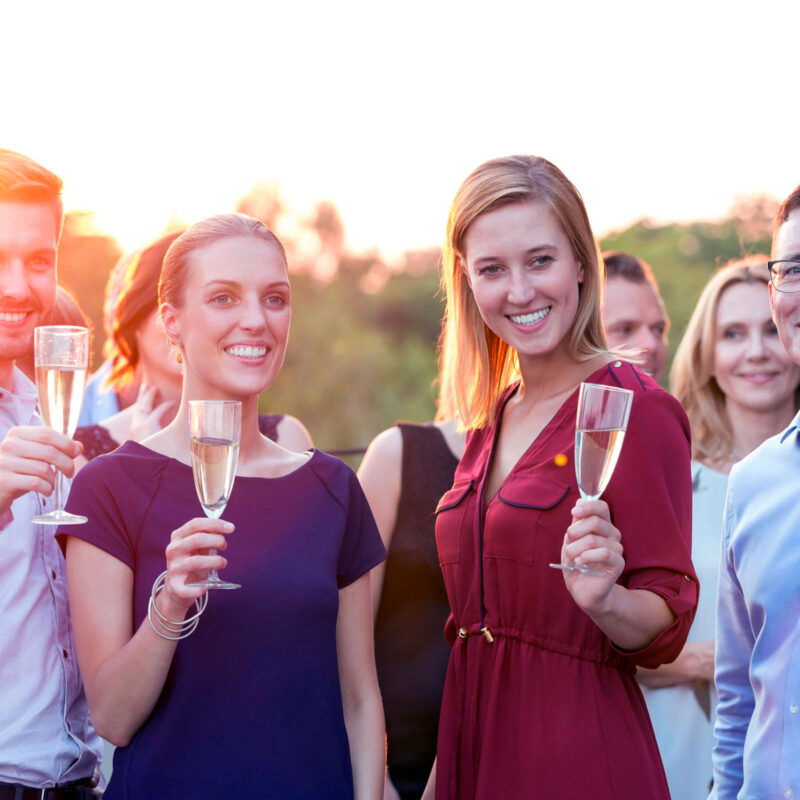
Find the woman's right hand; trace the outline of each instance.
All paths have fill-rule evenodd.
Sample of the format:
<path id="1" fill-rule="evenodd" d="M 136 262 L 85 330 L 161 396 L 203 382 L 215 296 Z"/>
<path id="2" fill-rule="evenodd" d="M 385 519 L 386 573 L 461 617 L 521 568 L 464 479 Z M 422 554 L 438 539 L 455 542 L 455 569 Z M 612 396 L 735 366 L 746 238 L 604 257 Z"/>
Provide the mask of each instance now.
<path id="1" fill-rule="evenodd" d="M 202 587 L 195 587 L 188 585 L 205 579 L 212 568 L 221 569 L 227 565 L 227 559 L 214 552 L 227 549 L 227 536 L 235 530 L 233 524 L 226 521 L 203 517 L 192 519 L 172 532 L 169 544 L 166 549 L 167 573 L 164 588 L 157 597 L 158 609 L 168 619 L 177 621 L 182 620 L 191 604 L 207 590 Z"/>
<path id="2" fill-rule="evenodd" d="M 177 408 L 176 404 L 168 400 L 157 404 L 158 394 L 156 386 L 148 386 L 143 383 L 140 387 L 133 407 L 128 438 L 133 441 L 140 442 L 161 430 L 171 420 L 170 414 L 174 415 Z"/>

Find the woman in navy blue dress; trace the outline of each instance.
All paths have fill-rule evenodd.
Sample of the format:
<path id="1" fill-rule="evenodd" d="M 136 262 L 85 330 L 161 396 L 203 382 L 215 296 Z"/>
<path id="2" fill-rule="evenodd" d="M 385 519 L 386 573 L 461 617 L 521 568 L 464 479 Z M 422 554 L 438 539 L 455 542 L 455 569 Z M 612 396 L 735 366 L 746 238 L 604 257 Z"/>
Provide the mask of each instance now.
<path id="1" fill-rule="evenodd" d="M 106 798 L 300 798 L 379 798 L 383 792 L 384 724 L 375 671 L 368 571 L 385 557 L 385 551 L 355 475 L 343 463 L 320 452 L 292 453 L 258 432 L 258 396 L 276 377 L 283 361 L 290 321 L 290 295 L 285 255 L 279 241 L 256 219 L 228 214 L 196 224 L 175 241 L 165 258 L 160 283 L 161 323 L 184 363 L 182 403 L 174 422 L 142 443 L 129 442 L 89 463 L 74 481 L 68 508 L 89 518 L 89 523 L 60 530 L 66 545 L 71 608 L 78 655 L 94 724 L 100 734 L 118 746 Z M 242 436 L 235 484 L 222 521 L 203 517 L 195 492 L 190 461 L 188 402 L 194 399 L 228 399 L 242 402 Z M 242 589 L 212 593 L 194 633 L 177 641 L 204 590 L 188 586 L 215 567 Z M 154 593 L 154 582 L 166 567 L 163 590 Z M 152 591 L 155 607 L 147 613 Z"/>

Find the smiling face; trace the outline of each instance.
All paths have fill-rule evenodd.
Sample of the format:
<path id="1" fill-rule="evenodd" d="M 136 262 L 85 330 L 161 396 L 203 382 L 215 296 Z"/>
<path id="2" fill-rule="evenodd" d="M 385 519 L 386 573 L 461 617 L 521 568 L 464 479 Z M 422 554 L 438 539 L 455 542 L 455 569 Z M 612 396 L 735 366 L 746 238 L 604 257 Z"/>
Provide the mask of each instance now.
<path id="1" fill-rule="evenodd" d="M 782 345 L 769 311 L 767 284 L 761 282 L 749 283 L 739 282 L 725 289 L 719 299 L 716 315 L 713 375 L 721 391 L 725 394 L 727 407 L 737 406 L 742 409 L 767 412 L 793 406 L 795 390 L 800 382 L 800 366 L 794 363 Z"/>
<path id="2" fill-rule="evenodd" d="M 566 336 L 576 316 L 583 270 L 560 223 L 552 210 L 542 201 L 530 201 L 502 207 L 479 216 L 466 231 L 462 264 L 484 323 L 500 338 L 517 351 L 521 364 L 557 354 L 566 355 Z"/>
<path id="3" fill-rule="evenodd" d="M 33 332 L 35 327 L 44 323 L 55 301 L 56 283 L 56 252 L 58 237 L 58 228 L 51 205 L 21 202 L 0 202 L 0 385 L 7 386 L 15 360 L 30 351 L 33 345 Z"/>
<path id="4" fill-rule="evenodd" d="M 277 247 L 253 235 L 219 239 L 193 252 L 180 307 L 164 304 L 162 314 L 165 329 L 172 340 L 179 343 L 184 366 L 184 395 L 189 399 L 226 399 L 243 400 L 262 392 L 277 376 L 284 359 L 290 322 L 290 292 L 286 264 Z"/>
<path id="5" fill-rule="evenodd" d="M 782 343 L 794 361 L 800 364 L 800 293 L 778 292 L 770 285 L 769 294 L 773 317 Z M 772 260 L 790 259 L 800 260 L 800 209 L 792 212 L 776 233 L 772 250 Z"/>
<path id="6" fill-rule="evenodd" d="M 642 368 L 660 382 L 664 374 L 667 357 L 667 336 L 668 322 L 664 308 L 652 285 L 648 281 L 634 282 L 620 276 L 607 278 L 603 309 L 603 317 L 609 346 L 614 348 L 627 347 L 639 349 L 643 359 Z"/>

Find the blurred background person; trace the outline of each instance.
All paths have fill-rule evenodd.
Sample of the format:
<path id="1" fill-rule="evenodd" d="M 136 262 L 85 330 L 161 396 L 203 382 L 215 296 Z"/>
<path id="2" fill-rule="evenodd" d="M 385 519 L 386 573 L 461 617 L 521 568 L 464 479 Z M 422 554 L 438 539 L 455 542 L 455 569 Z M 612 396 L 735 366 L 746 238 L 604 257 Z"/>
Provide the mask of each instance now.
<path id="1" fill-rule="evenodd" d="M 450 650 L 443 634 L 450 608 L 438 559 L 434 529 L 436 507 L 442 495 L 451 487 L 455 470 L 464 449 L 465 433 L 458 432 L 449 387 L 441 378 L 436 421 L 423 424 L 400 422 L 378 435 L 369 446 L 358 474 L 388 553 L 388 559 L 372 569 L 371 582 L 375 630 L 376 661 L 386 722 L 388 771 L 384 795 L 385 800 L 419 800 L 435 760 L 439 712 Z"/>
<path id="2" fill-rule="evenodd" d="M 667 366 L 667 338 L 670 322 L 651 267 L 641 259 L 620 251 L 611 251 L 603 254 L 606 270 L 606 277 L 603 306 L 603 319 L 609 346 L 613 349 L 628 348 L 639 350 L 641 357 L 641 368 L 661 384 Z"/>
<path id="3" fill-rule="evenodd" d="M 74 437 L 83 444 L 83 459 L 88 460 L 111 451 L 127 440 L 140 441 L 164 427 L 173 419 L 179 405 L 182 382 L 181 366 L 169 347 L 167 340 L 158 322 L 158 283 L 163 259 L 169 247 L 180 235 L 180 230 L 162 237 L 126 261 L 126 267 L 113 309 L 111 369 L 106 381 L 116 396 L 124 396 L 135 381 L 140 385 L 133 404 L 96 424 L 79 426 Z M 297 419 L 283 414 L 259 415 L 260 432 L 288 449 L 302 452 L 312 446 L 309 434 Z"/>
<path id="4" fill-rule="evenodd" d="M 135 402 L 139 386 L 138 376 L 134 376 L 124 392 L 120 386 L 115 387 L 107 381 L 114 365 L 114 349 L 113 333 L 116 309 L 128 269 L 134 259 L 140 255 L 141 251 L 134 251 L 122 255 L 110 272 L 106 284 L 103 308 L 103 327 L 106 339 L 103 348 L 105 359 L 97 370 L 89 377 L 84 394 L 84 399 L 78 424 L 82 426 L 94 424 L 110 417 Z"/>
<path id="5" fill-rule="evenodd" d="M 637 673 L 654 727 L 673 799 L 706 800 L 712 776 L 713 721 L 716 698 L 713 682 L 716 599 L 724 504 L 729 472 L 733 464 L 787 426 L 798 409 L 800 370 L 782 346 L 770 313 L 766 257 L 753 256 L 725 265 L 712 277 L 702 293 L 674 359 L 670 377 L 672 391 L 685 408 L 692 427 L 693 521 L 692 560 L 702 587 L 697 612 L 686 644 L 677 659 L 654 670 L 640 669 Z"/>
<path id="6" fill-rule="evenodd" d="M 54 305 L 44 325 L 62 325 L 88 327 L 91 332 L 92 322 L 81 308 L 72 293 L 63 286 L 58 286 Z M 17 360 L 16 365 L 31 381 L 35 381 L 35 373 L 34 352 L 32 348 L 29 353 Z"/>

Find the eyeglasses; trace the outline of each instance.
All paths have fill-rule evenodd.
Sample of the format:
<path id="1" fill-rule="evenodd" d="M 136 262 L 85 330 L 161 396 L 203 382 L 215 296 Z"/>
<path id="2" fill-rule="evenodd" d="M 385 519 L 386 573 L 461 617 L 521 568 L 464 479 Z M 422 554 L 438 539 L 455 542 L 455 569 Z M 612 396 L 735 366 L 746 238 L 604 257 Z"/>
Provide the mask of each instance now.
<path id="1" fill-rule="evenodd" d="M 775 290 L 785 293 L 791 293 L 800 292 L 800 260 L 794 259 L 769 261 L 767 264 L 771 284 Z"/>

